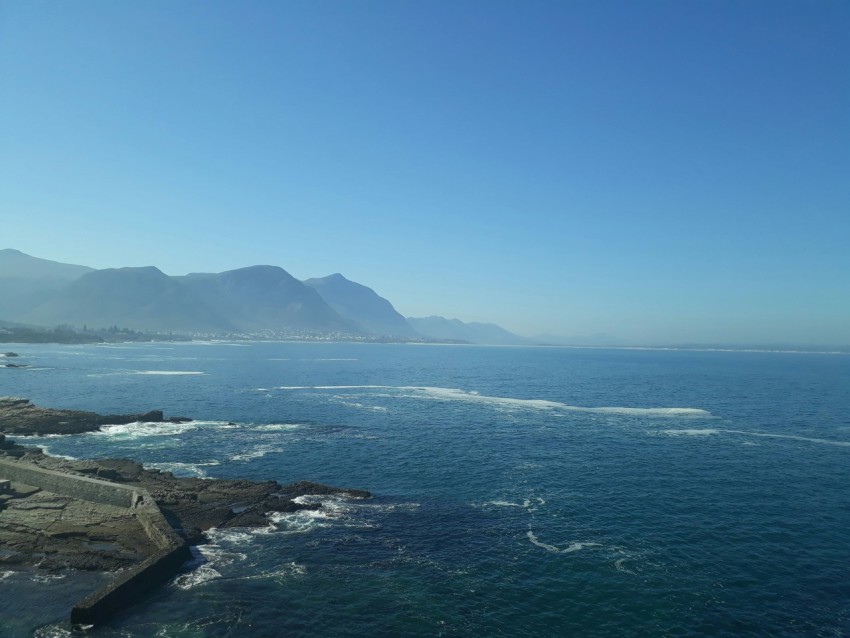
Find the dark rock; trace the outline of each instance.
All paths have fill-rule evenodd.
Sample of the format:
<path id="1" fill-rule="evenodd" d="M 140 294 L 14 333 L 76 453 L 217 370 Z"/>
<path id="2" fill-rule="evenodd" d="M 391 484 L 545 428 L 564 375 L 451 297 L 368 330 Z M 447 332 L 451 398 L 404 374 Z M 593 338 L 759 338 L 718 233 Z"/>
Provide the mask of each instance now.
<path id="1" fill-rule="evenodd" d="M 365 490 L 337 488 L 308 481 L 299 481 L 282 487 L 280 493 L 291 499 L 308 494 L 313 495 L 342 495 L 354 498 L 367 498 L 371 497 L 371 493 Z"/>
<path id="2" fill-rule="evenodd" d="M 7 352 L 2 355 L 5 357 L 11 358 L 15 357 L 19 357 L 19 355 L 17 353 L 13 352 Z"/>
<path id="3" fill-rule="evenodd" d="M 160 423 L 165 421 L 162 410 L 155 410 L 138 414 L 124 414 L 102 415 L 93 412 L 70 410 L 41 408 L 34 405 L 27 399 L 5 397 L 0 399 L 0 427 L 5 433 L 27 435 L 62 434 L 75 434 L 96 431 L 103 425 L 126 424 L 138 421 Z"/>

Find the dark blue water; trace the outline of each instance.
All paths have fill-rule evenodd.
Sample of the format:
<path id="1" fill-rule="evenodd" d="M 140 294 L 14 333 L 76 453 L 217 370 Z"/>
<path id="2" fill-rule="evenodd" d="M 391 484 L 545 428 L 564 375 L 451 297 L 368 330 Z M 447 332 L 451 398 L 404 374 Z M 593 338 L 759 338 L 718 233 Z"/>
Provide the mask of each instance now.
<path id="1" fill-rule="evenodd" d="M 13 346 L 33 368 L 2 370 L 0 394 L 25 396 L 42 405 L 112 412 L 164 409 L 167 414 L 194 416 L 194 424 L 113 426 L 102 433 L 40 440 L 51 453 L 80 457 L 127 456 L 182 475 L 291 481 L 303 479 L 372 490 L 372 500 L 323 499 L 325 512 L 281 516 L 268 529 L 215 532 L 190 571 L 96 632 L 100 636 L 850 636 L 850 357 L 839 355 L 332 344 Z M 71 602 L 97 585 L 89 575 L 33 583 L 32 574 L 0 573 L 0 601 L 16 591 L 17 602 L 0 602 L 0 628 L 9 636 L 66 635 L 63 623 Z"/>

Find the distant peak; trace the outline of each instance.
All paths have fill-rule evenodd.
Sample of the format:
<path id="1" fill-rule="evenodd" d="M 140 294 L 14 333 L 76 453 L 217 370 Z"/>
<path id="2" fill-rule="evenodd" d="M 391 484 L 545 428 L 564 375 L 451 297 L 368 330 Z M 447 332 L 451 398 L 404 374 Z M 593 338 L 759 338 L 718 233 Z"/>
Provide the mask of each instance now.
<path id="1" fill-rule="evenodd" d="M 309 285 L 320 285 L 325 284 L 351 282 L 340 273 L 334 273 L 332 274 L 318 278 L 311 278 L 304 281 Z"/>
<path id="2" fill-rule="evenodd" d="M 245 273 L 256 272 L 279 272 L 285 270 L 279 266 L 267 265 L 253 265 L 223 272 L 241 272 Z"/>
<path id="3" fill-rule="evenodd" d="M 102 273 L 97 276 L 107 276 L 114 273 L 134 273 L 167 277 L 160 269 L 154 266 L 134 266 L 130 267 L 110 268 L 92 271 L 92 272 L 88 274 Z"/>

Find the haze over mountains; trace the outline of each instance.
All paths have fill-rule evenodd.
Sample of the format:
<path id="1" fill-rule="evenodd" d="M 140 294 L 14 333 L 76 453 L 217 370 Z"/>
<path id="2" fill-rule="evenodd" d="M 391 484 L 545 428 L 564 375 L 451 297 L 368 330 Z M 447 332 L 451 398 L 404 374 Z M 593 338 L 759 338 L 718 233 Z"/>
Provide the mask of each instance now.
<path id="1" fill-rule="evenodd" d="M 303 282 L 312 288 L 339 314 L 352 320 L 369 332 L 378 335 L 389 335 L 412 338 L 420 338 L 428 333 L 417 332 L 405 318 L 397 312 L 389 301 L 381 297 L 370 288 L 347 279 L 337 272 L 326 277 L 309 279 Z"/>
<path id="2" fill-rule="evenodd" d="M 37 258 L 13 249 L 0 250 L 0 320 L 47 327 L 63 324 L 93 328 L 113 326 L 143 331 L 217 335 L 254 334 L 259 336 L 320 335 L 409 340 L 429 340 L 511 345 L 532 343 L 493 324 L 469 323 L 437 317 L 405 318 L 388 301 L 366 286 L 349 280 L 339 274 L 300 281 L 278 266 L 259 265 L 218 273 L 193 273 L 183 276 L 169 276 L 153 266 L 99 270 Z"/>

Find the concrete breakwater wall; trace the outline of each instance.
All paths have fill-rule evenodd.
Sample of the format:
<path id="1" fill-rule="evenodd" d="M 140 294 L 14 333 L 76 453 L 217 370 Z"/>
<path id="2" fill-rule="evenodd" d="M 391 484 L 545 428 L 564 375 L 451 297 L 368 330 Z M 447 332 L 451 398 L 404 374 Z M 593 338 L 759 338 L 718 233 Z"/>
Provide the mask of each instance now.
<path id="1" fill-rule="evenodd" d="M 29 463 L 0 459 L 0 477 L 19 483 L 40 488 L 48 492 L 77 499 L 124 508 L 132 508 L 139 495 L 139 491 L 129 486 L 37 467 Z"/>
<path id="2" fill-rule="evenodd" d="M 40 488 L 48 492 L 95 503 L 130 509 L 150 540 L 158 548 L 157 552 L 136 566 L 123 572 L 101 589 L 88 596 L 72 608 L 71 623 L 75 625 L 95 625 L 107 616 L 137 602 L 142 594 L 170 579 L 191 556 L 188 545 L 170 526 L 153 499 L 146 490 L 116 483 L 40 468 L 28 463 L 0 459 L 0 477 L 18 483 Z"/>
<path id="3" fill-rule="evenodd" d="M 149 537 L 159 549 L 156 553 L 134 568 L 124 572 L 104 587 L 76 604 L 71 611 L 71 624 L 76 625 L 94 625 L 107 615 L 138 602 L 140 595 L 170 579 L 191 556 L 189 548 L 185 541 L 174 532 L 151 497 L 143 491 L 136 507 L 135 515 Z"/>

